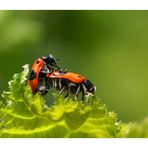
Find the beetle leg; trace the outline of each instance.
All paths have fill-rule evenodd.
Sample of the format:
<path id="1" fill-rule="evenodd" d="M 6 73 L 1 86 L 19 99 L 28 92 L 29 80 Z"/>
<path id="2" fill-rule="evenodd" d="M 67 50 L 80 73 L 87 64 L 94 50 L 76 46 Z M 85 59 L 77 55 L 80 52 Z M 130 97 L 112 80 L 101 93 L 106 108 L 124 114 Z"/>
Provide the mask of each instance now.
<path id="1" fill-rule="evenodd" d="M 57 83 L 55 78 L 54 80 L 54 85 L 55 89 L 57 87 Z"/>
<path id="2" fill-rule="evenodd" d="M 79 85 L 75 95 L 78 95 L 80 91 L 80 87 Z"/>
<path id="3" fill-rule="evenodd" d="M 83 83 L 82 85 L 84 92 L 85 96 L 87 93 L 87 89 Z"/>
<path id="4" fill-rule="evenodd" d="M 42 86 L 41 90 L 40 91 L 41 95 L 43 95 L 43 96 L 47 94 L 50 88 L 50 84 L 46 78 L 45 80 L 45 86 Z"/>
<path id="5" fill-rule="evenodd" d="M 61 95 L 64 90 L 65 87 L 64 87 L 60 90 L 59 95 Z"/>
<path id="6" fill-rule="evenodd" d="M 50 72 L 47 66 L 46 65 L 45 63 L 44 65 L 40 71 L 40 73 L 46 73 L 44 74 L 49 73 L 50 73 Z"/>
<path id="7" fill-rule="evenodd" d="M 68 83 L 67 85 L 68 85 L 65 89 L 66 91 L 66 95 L 63 97 L 66 98 L 69 96 L 70 89 Z"/>
<path id="8" fill-rule="evenodd" d="M 61 83 L 61 79 L 59 79 L 59 88 L 60 90 L 62 86 Z"/>
<path id="9" fill-rule="evenodd" d="M 79 85 L 75 94 L 75 100 L 79 99 L 78 98 L 78 96 L 80 92 L 80 87 Z"/>
<path id="10" fill-rule="evenodd" d="M 55 87 L 55 81 L 56 80 L 52 79 L 52 85 L 54 89 Z"/>
<path id="11" fill-rule="evenodd" d="M 84 98 L 87 93 L 87 90 L 84 84 L 82 84 L 82 99 L 84 102 Z"/>

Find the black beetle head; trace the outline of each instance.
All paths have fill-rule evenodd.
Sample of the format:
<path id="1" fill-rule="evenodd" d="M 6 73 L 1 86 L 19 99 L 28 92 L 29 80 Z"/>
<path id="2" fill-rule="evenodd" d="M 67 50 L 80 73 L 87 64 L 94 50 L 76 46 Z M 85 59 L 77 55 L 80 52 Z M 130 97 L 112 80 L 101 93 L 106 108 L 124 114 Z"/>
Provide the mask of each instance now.
<path id="1" fill-rule="evenodd" d="M 44 57 L 42 57 L 42 58 L 46 64 L 48 64 L 52 66 L 54 66 L 58 68 L 60 67 L 57 66 L 57 62 L 55 61 L 57 61 L 53 55 L 50 54 Z"/>

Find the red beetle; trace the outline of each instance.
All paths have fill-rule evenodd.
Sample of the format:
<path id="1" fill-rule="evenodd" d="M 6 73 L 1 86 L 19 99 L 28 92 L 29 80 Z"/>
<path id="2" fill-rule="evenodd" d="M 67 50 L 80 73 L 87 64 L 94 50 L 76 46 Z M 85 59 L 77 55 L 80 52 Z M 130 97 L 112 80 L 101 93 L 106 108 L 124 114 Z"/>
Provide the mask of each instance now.
<path id="1" fill-rule="evenodd" d="M 30 77 L 28 81 L 28 83 L 31 88 L 33 93 L 36 93 L 39 79 L 39 74 L 44 65 L 44 62 L 42 58 L 40 58 L 36 60 L 33 65 L 32 68 L 30 75 Z"/>
<path id="2" fill-rule="evenodd" d="M 83 76 L 75 73 L 69 72 L 67 72 L 63 70 L 58 70 L 60 71 L 56 71 L 52 73 L 46 75 L 46 78 L 48 78 L 48 85 L 49 83 L 51 88 L 52 87 L 59 91 L 59 95 L 60 94 L 65 91 L 67 93 L 65 97 L 68 97 L 69 95 L 69 93 L 74 94 L 76 97 L 76 99 L 81 92 L 82 94 L 82 100 L 84 100 L 84 96 L 85 96 L 89 93 L 93 93 L 93 94 L 95 93 L 95 89 L 96 89 L 94 85 L 88 80 Z"/>
<path id="3" fill-rule="evenodd" d="M 49 73 L 53 72 L 55 67 L 59 69 L 60 69 L 57 65 L 56 60 L 53 55 L 48 55 L 37 59 L 34 63 L 32 67 L 32 68 L 28 82 L 29 87 L 30 86 L 33 93 L 34 94 L 38 91 L 42 94 L 40 95 L 45 95 L 48 91 L 49 87 L 47 83 L 44 86 L 44 79 L 46 82 L 46 74 Z"/>

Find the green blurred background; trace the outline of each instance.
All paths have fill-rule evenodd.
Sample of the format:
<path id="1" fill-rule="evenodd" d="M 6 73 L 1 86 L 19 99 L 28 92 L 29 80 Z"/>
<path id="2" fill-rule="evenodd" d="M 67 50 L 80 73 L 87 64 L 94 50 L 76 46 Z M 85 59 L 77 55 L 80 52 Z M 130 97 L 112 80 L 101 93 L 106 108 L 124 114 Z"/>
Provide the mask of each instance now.
<path id="1" fill-rule="evenodd" d="M 7 90 L 8 82 L 14 73 L 18 73 L 22 71 L 22 65 L 29 63 L 31 66 L 36 58 L 48 54 L 53 54 L 56 58 L 60 58 L 59 65 L 64 68 L 68 68 L 72 71 L 84 75 L 96 85 L 97 89 L 96 95 L 100 97 L 109 109 L 113 110 L 118 113 L 119 118 L 125 121 L 137 121 L 142 119 L 148 115 L 148 11 L 0 11 L 0 90 L 0 94 L 3 90 Z"/>

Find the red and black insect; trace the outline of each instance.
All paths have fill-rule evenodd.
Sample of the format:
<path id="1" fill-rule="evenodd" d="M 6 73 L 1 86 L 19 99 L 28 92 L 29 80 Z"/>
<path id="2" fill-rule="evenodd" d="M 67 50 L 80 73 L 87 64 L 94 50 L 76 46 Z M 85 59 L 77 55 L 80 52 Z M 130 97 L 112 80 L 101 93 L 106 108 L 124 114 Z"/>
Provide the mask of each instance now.
<path id="1" fill-rule="evenodd" d="M 29 86 L 30 86 L 33 93 L 34 95 L 37 91 L 38 92 L 42 95 L 45 95 L 48 91 L 49 87 L 47 83 L 46 76 L 47 72 L 49 74 L 53 72 L 56 69 L 54 68 L 60 69 L 57 65 L 56 60 L 53 55 L 48 55 L 37 59 L 34 63 L 31 70 L 30 76 L 28 82 Z M 45 85 L 44 83 L 45 81 Z"/>
<path id="2" fill-rule="evenodd" d="M 51 55 L 47 55 L 49 56 L 42 57 L 37 59 L 34 63 L 32 67 L 32 68 L 28 82 L 28 85 L 31 87 L 33 94 L 39 93 L 42 95 L 48 94 L 47 93 L 51 86 L 52 87 L 59 91 L 59 94 L 61 94 L 64 92 L 66 92 L 66 96 L 64 97 L 68 97 L 70 93 L 71 94 L 74 94 L 77 98 L 81 92 L 82 94 L 82 99 L 89 93 L 95 93 L 95 86 L 88 80 L 83 76 L 75 73 L 69 72 L 65 71 L 67 70 L 62 70 L 57 66 L 56 59 Z"/>
<path id="3" fill-rule="evenodd" d="M 65 97 L 68 97 L 69 95 L 70 94 L 74 94 L 78 99 L 78 96 L 81 92 L 82 94 L 82 100 L 84 100 L 84 96 L 85 96 L 89 93 L 90 93 L 94 94 L 95 92 L 95 86 L 88 80 L 83 76 L 75 73 L 63 71 L 61 70 L 57 71 L 56 71 L 52 73 L 46 75 L 47 79 L 48 77 L 48 82 L 50 85 L 50 87 L 52 87 L 59 91 L 59 94 L 63 94 L 61 93 L 65 92 L 67 93 Z"/>

